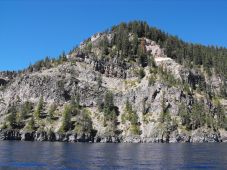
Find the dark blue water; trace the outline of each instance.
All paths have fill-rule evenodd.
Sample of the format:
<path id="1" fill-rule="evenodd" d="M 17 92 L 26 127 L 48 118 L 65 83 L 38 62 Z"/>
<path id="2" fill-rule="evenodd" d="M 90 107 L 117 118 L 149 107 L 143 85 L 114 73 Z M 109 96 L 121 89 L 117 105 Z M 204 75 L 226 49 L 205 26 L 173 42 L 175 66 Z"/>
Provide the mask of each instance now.
<path id="1" fill-rule="evenodd" d="M 227 144 L 207 144 L 209 143 L 203 144 L 81 144 L 38 142 L 27 142 L 3 141 L 0 144 L 0 168 L 5 170 L 10 169 L 80 169 L 157 169 L 227 169 Z"/>

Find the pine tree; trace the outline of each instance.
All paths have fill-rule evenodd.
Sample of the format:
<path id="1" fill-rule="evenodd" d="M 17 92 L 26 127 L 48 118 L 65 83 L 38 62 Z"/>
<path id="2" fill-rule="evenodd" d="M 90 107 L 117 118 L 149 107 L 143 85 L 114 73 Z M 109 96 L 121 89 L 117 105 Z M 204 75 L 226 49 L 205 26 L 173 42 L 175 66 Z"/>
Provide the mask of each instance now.
<path id="1" fill-rule="evenodd" d="M 32 104 L 30 102 L 26 101 L 21 107 L 20 116 L 22 120 L 26 119 L 28 115 L 32 110 Z"/>
<path id="2" fill-rule="evenodd" d="M 70 106 L 65 106 L 64 110 L 63 115 L 62 123 L 61 130 L 65 132 L 71 129 L 71 110 Z"/>
<path id="3" fill-rule="evenodd" d="M 51 119 L 49 120 L 54 119 L 54 117 L 56 109 L 56 105 L 54 104 L 52 104 L 49 109 L 48 113 L 49 115 L 49 119 Z"/>
<path id="4" fill-rule="evenodd" d="M 129 37 L 129 33 L 126 29 L 123 33 L 121 39 L 122 37 L 122 48 L 121 46 L 122 51 L 122 55 L 124 56 L 128 56 L 130 47 Z"/>
<path id="5" fill-rule="evenodd" d="M 113 124 L 110 126 L 115 129 L 116 124 L 117 120 L 117 115 L 114 104 L 113 99 L 113 94 L 111 92 L 107 92 L 105 95 L 104 100 L 103 107 L 102 111 L 104 112 L 104 124 L 105 126 L 107 121 L 109 121 L 109 123 Z"/>
<path id="6" fill-rule="evenodd" d="M 226 123 L 226 118 L 224 109 L 220 102 L 221 101 L 217 101 L 216 106 L 217 122 L 218 120 L 218 127 L 224 127 Z"/>
<path id="7" fill-rule="evenodd" d="M 11 128 L 15 128 L 17 124 L 16 117 L 17 117 L 15 112 L 11 112 L 8 116 L 7 119 Z"/>
<path id="8" fill-rule="evenodd" d="M 137 54 L 139 41 L 138 38 L 137 34 L 135 34 L 133 38 L 132 45 L 132 54 L 135 55 Z"/>
<path id="9" fill-rule="evenodd" d="M 37 107 L 34 114 L 37 120 L 38 119 L 42 116 L 42 114 L 44 107 L 44 103 L 43 96 L 41 96 L 38 103 Z"/>
<path id="10" fill-rule="evenodd" d="M 113 100 L 113 94 L 111 92 L 107 92 L 104 99 L 104 110 L 107 114 L 112 110 L 113 110 L 114 105 Z"/>
<path id="11" fill-rule="evenodd" d="M 192 130 L 197 129 L 197 128 L 202 126 L 205 125 L 205 121 L 206 115 L 205 117 L 204 107 L 202 103 L 196 102 L 195 103 L 192 107 L 191 112 L 191 120 Z"/>
<path id="12" fill-rule="evenodd" d="M 32 116 L 28 123 L 28 128 L 31 130 L 35 130 L 35 124 L 34 117 Z"/>

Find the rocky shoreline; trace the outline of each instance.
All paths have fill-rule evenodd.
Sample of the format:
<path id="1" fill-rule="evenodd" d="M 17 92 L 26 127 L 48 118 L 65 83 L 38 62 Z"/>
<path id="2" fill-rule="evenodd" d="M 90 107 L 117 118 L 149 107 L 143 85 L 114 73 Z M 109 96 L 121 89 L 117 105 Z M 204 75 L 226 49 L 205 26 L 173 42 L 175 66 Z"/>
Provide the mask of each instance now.
<path id="1" fill-rule="evenodd" d="M 28 132 L 17 130 L 2 130 L 0 133 L 0 140 L 7 140 L 30 141 L 42 141 L 59 142 L 63 142 L 78 143 L 76 142 L 85 143 L 206 143 L 227 142 L 225 138 L 221 137 L 219 133 L 207 133 L 195 134 L 191 136 L 190 135 L 182 134 L 169 135 L 161 137 L 149 137 L 147 138 L 139 136 L 131 136 L 127 137 L 117 136 L 95 136 L 91 134 L 84 134 L 80 135 L 73 133 L 69 132 L 65 133 L 53 132 L 38 131 Z"/>

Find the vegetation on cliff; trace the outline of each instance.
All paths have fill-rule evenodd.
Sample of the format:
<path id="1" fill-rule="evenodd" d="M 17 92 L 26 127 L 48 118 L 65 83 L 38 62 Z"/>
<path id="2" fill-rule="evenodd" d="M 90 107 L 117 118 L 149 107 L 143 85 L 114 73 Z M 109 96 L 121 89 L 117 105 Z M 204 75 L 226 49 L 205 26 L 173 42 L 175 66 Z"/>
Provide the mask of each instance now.
<path id="1" fill-rule="evenodd" d="M 220 129 L 227 129 L 226 109 L 224 103 L 227 97 L 227 49 L 212 46 L 208 47 L 202 45 L 187 43 L 176 37 L 150 26 L 145 22 L 137 21 L 122 23 L 106 31 L 88 39 L 67 54 L 63 53 L 56 59 L 47 57 L 13 76 L 1 91 L 2 98 L 0 104 L 4 121 L 1 121 L 3 129 L 10 129 L 26 131 L 34 131 L 55 132 L 60 134 L 73 133 L 77 134 L 78 138 L 89 136 L 96 137 L 99 141 L 103 136 L 118 137 L 139 136 L 143 138 L 149 135 L 155 138 L 165 138 L 168 142 L 172 133 L 193 132 L 202 128 L 210 129 L 216 135 Z M 33 94 L 38 90 L 39 94 Z M 172 65 L 171 70 L 167 67 Z M 21 88 L 25 91 L 20 92 Z M 148 133 L 149 129 L 153 131 Z M 213 77 L 218 77 L 218 80 Z"/>

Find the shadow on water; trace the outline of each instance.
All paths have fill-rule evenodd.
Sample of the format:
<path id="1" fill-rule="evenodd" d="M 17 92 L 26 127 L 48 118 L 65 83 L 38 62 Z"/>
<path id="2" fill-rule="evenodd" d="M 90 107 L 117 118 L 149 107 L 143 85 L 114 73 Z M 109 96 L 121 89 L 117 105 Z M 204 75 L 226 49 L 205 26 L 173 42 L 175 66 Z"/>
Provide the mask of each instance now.
<path id="1" fill-rule="evenodd" d="M 95 144 L 81 143 L 70 144 L 72 143 L 30 142 L 2 141 L 0 144 L 0 169 L 68 169 L 225 169 L 227 166 L 227 144 L 214 143 L 198 144 L 103 144 L 99 143 Z"/>

